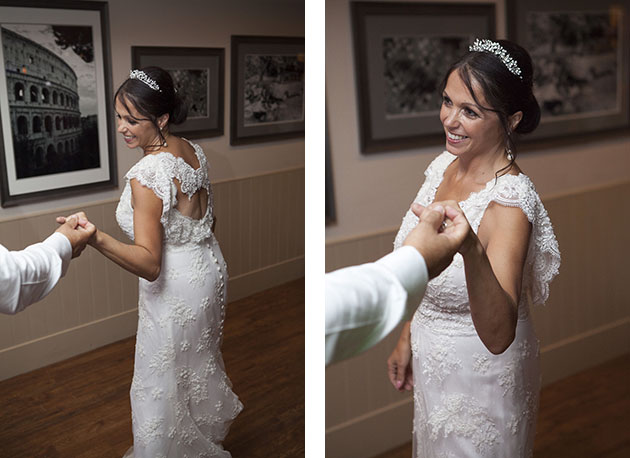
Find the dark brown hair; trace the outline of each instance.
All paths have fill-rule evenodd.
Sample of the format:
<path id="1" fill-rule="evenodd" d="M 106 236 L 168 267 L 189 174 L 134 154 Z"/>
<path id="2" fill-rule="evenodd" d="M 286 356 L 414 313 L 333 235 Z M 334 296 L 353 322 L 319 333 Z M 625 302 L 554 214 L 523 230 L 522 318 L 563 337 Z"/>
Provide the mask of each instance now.
<path id="1" fill-rule="evenodd" d="M 526 134 L 532 132 L 538 126 L 540 119 L 540 108 L 533 92 L 533 68 L 531 58 L 526 50 L 515 43 L 505 40 L 496 40 L 517 63 L 521 71 L 522 80 L 516 75 L 511 73 L 499 57 L 490 52 L 469 52 L 453 64 L 447 72 L 442 82 L 441 91 L 445 89 L 448 78 L 452 72 L 456 70 L 476 103 L 483 109 L 497 113 L 505 134 L 506 145 L 512 152 L 514 159 L 504 168 L 497 172 L 507 171 L 512 165 L 516 157 L 516 147 L 514 135 L 512 135 L 508 120 L 510 116 L 519 111 L 523 112 L 523 117 L 514 131 L 519 134 Z M 479 84 L 485 99 L 490 106 L 486 107 L 480 104 L 473 88 L 473 79 Z"/>
<path id="2" fill-rule="evenodd" d="M 114 101 L 118 100 L 129 112 L 128 102 L 143 116 L 154 124 L 163 142 L 164 140 L 157 121 L 159 117 L 165 114 L 169 114 L 168 124 L 180 124 L 186 120 L 188 109 L 182 96 L 176 92 L 173 81 L 169 73 L 160 67 L 147 67 L 139 69 L 158 84 L 160 90 L 155 90 L 141 80 L 129 78 L 123 82 L 116 92 Z"/>

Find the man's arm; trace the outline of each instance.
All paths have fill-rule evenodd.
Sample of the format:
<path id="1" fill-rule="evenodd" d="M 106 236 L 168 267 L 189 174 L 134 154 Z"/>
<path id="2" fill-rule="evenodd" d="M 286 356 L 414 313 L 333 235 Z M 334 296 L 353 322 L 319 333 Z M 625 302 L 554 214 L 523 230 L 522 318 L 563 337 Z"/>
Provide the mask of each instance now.
<path id="1" fill-rule="evenodd" d="M 89 238 L 94 232 L 94 226 L 90 223 L 83 221 L 80 227 L 78 217 L 71 217 L 54 233 L 42 242 L 32 245 L 21 251 L 11 252 L 0 244 L 0 313 L 14 314 L 22 310 L 29 305 L 43 298 L 51 291 L 58 281 L 66 272 L 71 258 L 78 256 L 85 246 Z"/>
<path id="2" fill-rule="evenodd" d="M 420 302 L 429 279 L 437 275 L 449 264 L 470 228 L 461 210 L 436 204 L 427 209 L 414 203 L 412 210 L 421 220 L 406 238 L 401 248 L 375 262 L 339 270 L 326 275 L 326 364 L 350 357 L 367 349 L 382 339 L 402 321 L 409 318 Z M 445 230 L 440 229 L 446 215 L 449 219 L 449 225 Z"/>
<path id="3" fill-rule="evenodd" d="M 0 245 L 0 309 L 2 313 L 14 314 L 22 310 L 27 306 L 45 297 L 52 289 L 67 270 L 72 254 L 72 247 L 68 239 L 60 233 L 54 233 L 43 242 L 32 245 L 21 251 L 11 252 L 4 247 Z"/>
<path id="4" fill-rule="evenodd" d="M 402 321 L 408 317 L 408 311 L 413 310 L 419 303 L 424 293 L 428 279 L 428 271 L 423 258 L 414 247 L 403 247 L 373 263 L 350 267 L 326 274 L 326 365 L 353 356 L 369 348 L 386 336 Z"/>

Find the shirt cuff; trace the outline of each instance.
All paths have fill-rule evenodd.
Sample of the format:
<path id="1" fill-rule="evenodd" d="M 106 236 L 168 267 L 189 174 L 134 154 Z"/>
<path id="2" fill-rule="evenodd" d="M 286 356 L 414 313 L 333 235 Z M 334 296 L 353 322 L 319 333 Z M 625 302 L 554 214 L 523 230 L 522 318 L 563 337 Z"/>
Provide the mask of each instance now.
<path id="1" fill-rule="evenodd" d="M 418 250 L 410 246 L 403 246 L 375 262 L 386 268 L 394 274 L 408 293 L 408 306 L 417 306 L 422 298 L 424 294 L 429 277 L 425 260 Z"/>
<path id="2" fill-rule="evenodd" d="M 71 259 L 72 253 L 72 247 L 70 242 L 68 238 L 59 232 L 55 232 L 42 242 L 45 245 L 51 248 L 58 253 L 61 258 L 62 262 L 62 277 L 66 273 Z"/>

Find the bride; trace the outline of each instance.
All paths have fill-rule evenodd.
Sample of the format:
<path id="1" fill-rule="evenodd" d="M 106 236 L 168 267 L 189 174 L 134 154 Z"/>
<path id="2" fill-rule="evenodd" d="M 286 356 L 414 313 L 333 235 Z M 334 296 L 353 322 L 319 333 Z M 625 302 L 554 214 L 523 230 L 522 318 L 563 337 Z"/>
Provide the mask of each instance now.
<path id="1" fill-rule="evenodd" d="M 98 229 L 89 243 L 108 258 L 139 277 L 139 318 L 131 396 L 134 445 L 124 456 L 137 458 L 230 457 L 221 445 L 231 423 L 242 409 L 242 404 L 232 391 L 220 350 L 226 302 L 227 268 L 217 241 L 212 232 L 212 196 L 205 155 L 199 146 L 169 133 L 169 125 L 182 123 L 186 117 L 186 108 L 180 95 L 176 93 L 170 75 L 161 68 L 149 67 L 133 71 L 115 94 L 115 107 L 119 132 L 129 148 L 140 148 L 145 156 L 126 173 L 126 182 L 116 213 L 117 223 L 134 244 L 124 244 Z"/>
<path id="2" fill-rule="evenodd" d="M 549 283 L 558 272 L 560 255 L 551 223 L 533 184 L 515 162 L 514 134 L 532 132 L 539 124 L 540 110 L 532 91 L 532 64 L 528 53 L 518 45 L 507 41 L 476 40 L 467 54 L 449 68 L 444 80 L 440 116 L 446 136 L 446 150 L 433 161 L 425 172 L 426 179 L 414 201 L 426 207 L 435 201 L 457 201 L 473 229 L 448 268 L 428 284 L 424 298 L 410 322 L 405 325 L 397 345 L 388 361 L 389 378 L 397 390 L 413 389 L 414 407 L 414 457 L 531 457 L 540 385 L 538 342 L 528 315 L 529 304 L 543 304 L 548 296 Z M 408 211 L 395 241 L 398 248 L 418 219 Z"/>

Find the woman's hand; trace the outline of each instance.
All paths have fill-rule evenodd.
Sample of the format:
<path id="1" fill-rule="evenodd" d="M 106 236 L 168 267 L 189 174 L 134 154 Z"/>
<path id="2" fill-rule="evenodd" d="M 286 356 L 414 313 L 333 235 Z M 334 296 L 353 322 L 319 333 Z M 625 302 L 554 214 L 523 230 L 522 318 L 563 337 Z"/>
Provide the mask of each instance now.
<path id="1" fill-rule="evenodd" d="M 78 225 L 87 229 L 88 225 L 92 228 L 94 228 L 94 232 L 87 243 L 92 246 L 96 238 L 96 234 L 97 230 L 94 226 L 88 219 L 86 214 L 82 211 L 73 214 L 65 217 L 61 216 L 56 217 L 56 222 L 61 225 L 65 223 L 68 218 L 74 217 L 78 219 Z"/>
<path id="2" fill-rule="evenodd" d="M 388 374 L 391 384 L 399 391 L 407 390 L 411 391 L 413 387 L 413 376 L 411 362 L 411 352 L 410 335 L 409 331 L 410 323 L 407 323 L 402 332 L 397 345 L 387 361 L 388 367 Z"/>

